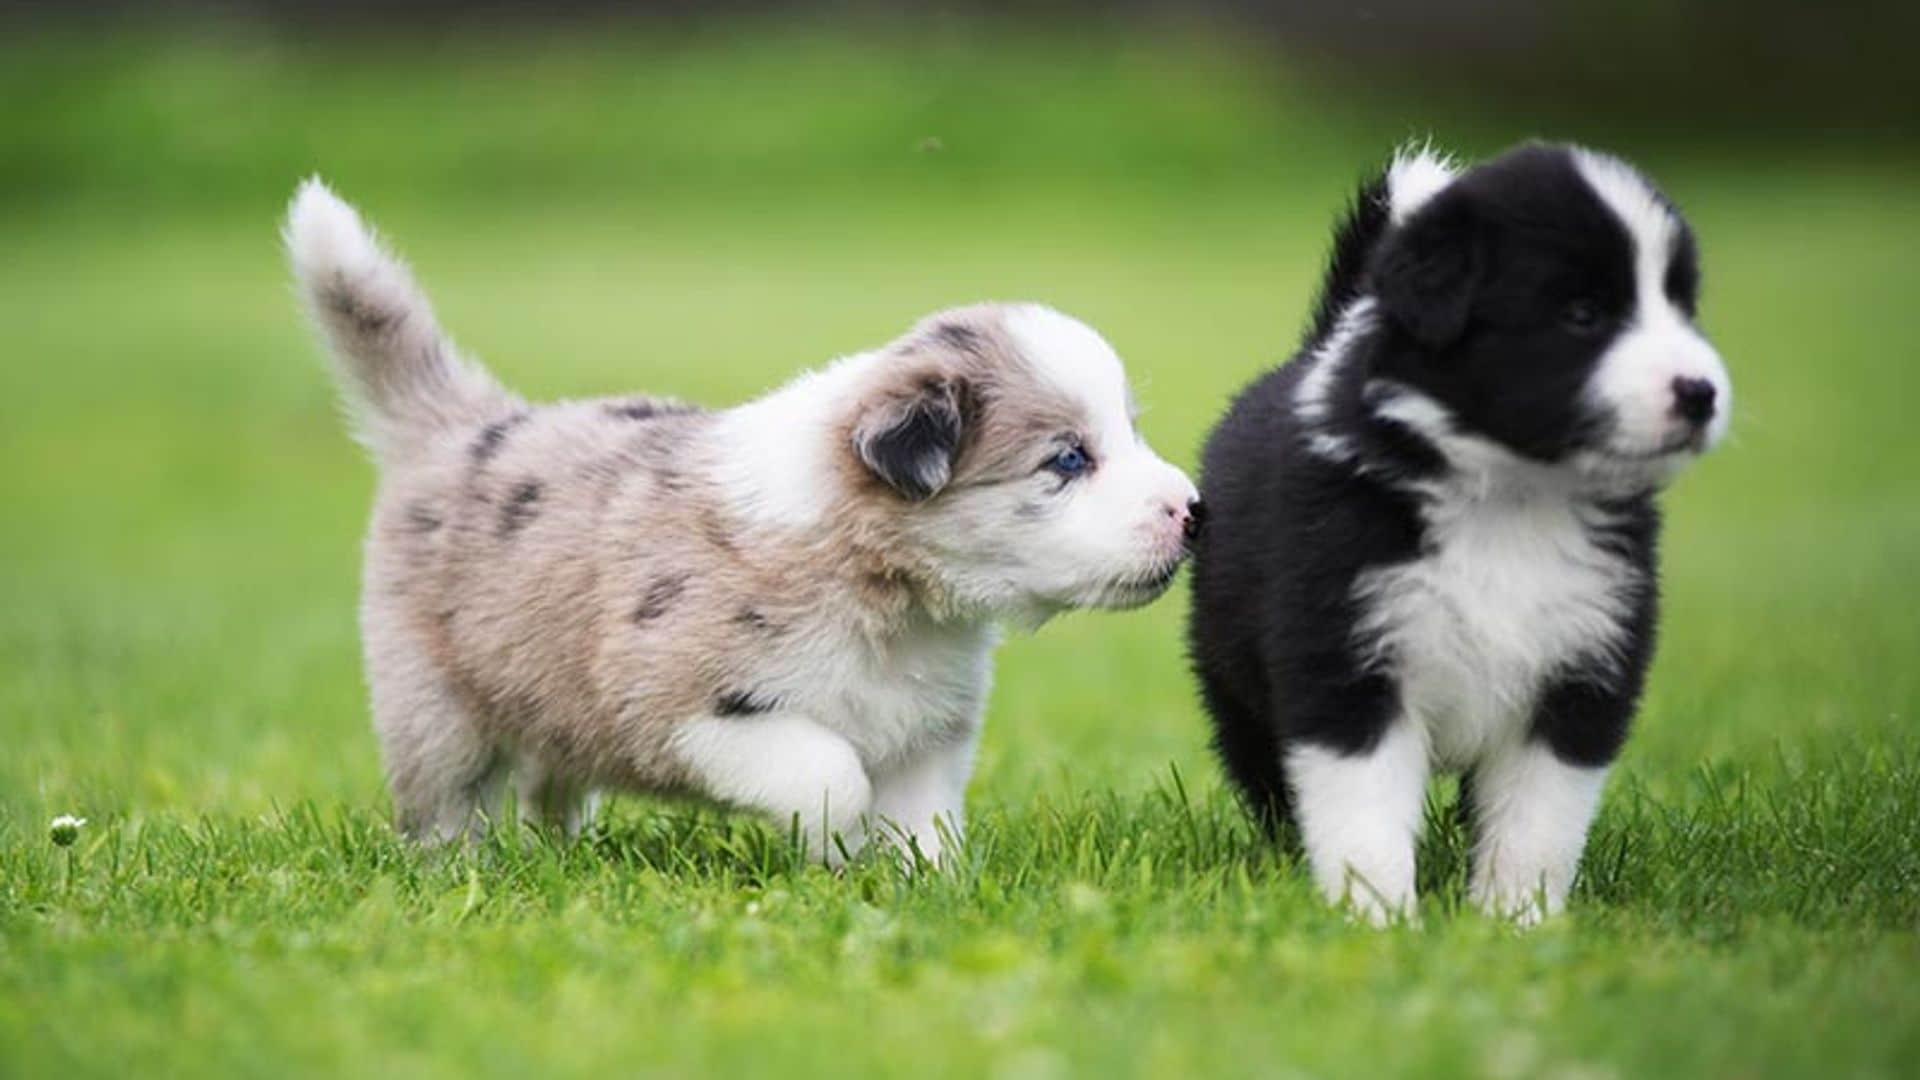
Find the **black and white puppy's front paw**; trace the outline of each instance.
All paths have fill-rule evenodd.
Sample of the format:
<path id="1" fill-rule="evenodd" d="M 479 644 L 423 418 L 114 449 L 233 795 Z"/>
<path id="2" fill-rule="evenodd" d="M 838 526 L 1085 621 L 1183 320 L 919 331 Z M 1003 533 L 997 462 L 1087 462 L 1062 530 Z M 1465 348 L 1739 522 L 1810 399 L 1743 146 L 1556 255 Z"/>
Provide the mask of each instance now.
<path id="1" fill-rule="evenodd" d="M 1288 756 L 1287 769 L 1306 853 L 1318 888 L 1331 904 L 1347 904 L 1355 914 L 1377 926 L 1412 917 L 1416 906 L 1415 853 L 1423 818 L 1425 789 L 1429 773 L 1427 747 L 1418 726 L 1403 722 L 1394 726 L 1371 749 L 1354 754 L 1312 744 L 1295 747 Z"/>
<path id="2" fill-rule="evenodd" d="M 1563 911 L 1578 867 L 1590 822 L 1596 813 L 1608 769 L 1566 763 L 1543 743 L 1531 741 L 1491 757 L 1474 772 L 1472 810 L 1478 829 L 1470 887 L 1471 899 L 1489 914 L 1530 926 Z"/>

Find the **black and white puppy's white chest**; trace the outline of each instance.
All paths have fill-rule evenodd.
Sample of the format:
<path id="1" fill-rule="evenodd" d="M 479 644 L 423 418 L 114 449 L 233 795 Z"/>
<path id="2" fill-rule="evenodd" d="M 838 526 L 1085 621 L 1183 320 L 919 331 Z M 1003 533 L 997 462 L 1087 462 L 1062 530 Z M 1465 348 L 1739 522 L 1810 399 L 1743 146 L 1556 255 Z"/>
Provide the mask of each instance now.
<path id="1" fill-rule="evenodd" d="M 1606 508 L 1548 491 L 1479 493 L 1441 486 L 1421 502 L 1422 553 L 1411 561 L 1363 570 L 1354 580 L 1355 626 L 1366 668 L 1390 675 L 1398 692 L 1401 713 L 1423 731 L 1433 764 L 1460 772 L 1527 741 L 1543 692 L 1552 685 L 1583 681 L 1604 685 L 1623 678 L 1622 658 L 1636 652 L 1632 617 L 1651 586 L 1648 573 L 1607 529 L 1631 511 Z"/>

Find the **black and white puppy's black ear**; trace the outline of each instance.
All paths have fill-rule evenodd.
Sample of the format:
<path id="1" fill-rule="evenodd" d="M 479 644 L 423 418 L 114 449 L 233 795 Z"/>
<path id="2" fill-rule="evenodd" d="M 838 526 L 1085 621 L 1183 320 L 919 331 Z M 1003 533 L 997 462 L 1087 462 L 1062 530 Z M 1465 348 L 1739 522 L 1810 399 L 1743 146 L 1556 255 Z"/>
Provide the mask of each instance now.
<path id="1" fill-rule="evenodd" d="M 1465 333 L 1485 261 L 1485 234 L 1470 202 L 1459 190 L 1443 192 L 1390 235 L 1376 253 L 1371 272 L 1374 289 L 1388 317 L 1421 344 L 1432 350 L 1451 345 Z"/>
<path id="2" fill-rule="evenodd" d="M 942 490 L 950 482 L 963 434 L 964 387 L 951 377 L 929 375 L 916 379 L 903 391 L 882 395 L 866 408 L 853 429 L 853 446 L 867 469 L 906 499 L 920 503 Z"/>

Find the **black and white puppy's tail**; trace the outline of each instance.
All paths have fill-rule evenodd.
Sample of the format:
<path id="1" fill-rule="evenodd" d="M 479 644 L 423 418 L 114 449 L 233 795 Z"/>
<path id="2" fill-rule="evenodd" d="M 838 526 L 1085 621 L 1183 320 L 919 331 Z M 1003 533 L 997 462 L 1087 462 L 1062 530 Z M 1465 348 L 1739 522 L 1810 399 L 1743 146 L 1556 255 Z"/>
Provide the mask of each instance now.
<path id="1" fill-rule="evenodd" d="M 291 202 L 283 230 L 285 245 L 303 302 L 327 342 L 359 438 L 382 463 L 410 458 L 442 431 L 481 422 L 509 407 L 515 399 L 479 366 L 463 358 L 438 325 L 429 304 L 404 263 L 383 248 L 357 212 L 316 177 L 302 183 Z"/>
<path id="2" fill-rule="evenodd" d="M 1332 333 L 1342 312 L 1369 290 L 1367 271 L 1379 244 L 1391 227 L 1399 224 L 1454 180 L 1459 168 L 1449 157 L 1425 142 L 1404 144 L 1383 167 L 1363 181 L 1335 229 L 1328 263 L 1307 336 L 1307 344 L 1319 343 Z"/>

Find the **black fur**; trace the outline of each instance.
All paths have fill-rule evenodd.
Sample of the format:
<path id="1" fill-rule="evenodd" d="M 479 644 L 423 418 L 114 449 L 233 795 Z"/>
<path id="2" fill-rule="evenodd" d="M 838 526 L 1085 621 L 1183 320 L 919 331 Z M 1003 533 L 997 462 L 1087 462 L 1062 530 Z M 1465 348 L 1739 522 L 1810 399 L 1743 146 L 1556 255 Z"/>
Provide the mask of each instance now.
<path id="1" fill-rule="evenodd" d="M 662 491 L 674 494 L 678 494 L 686 490 L 687 485 L 684 475 L 677 469 L 670 466 L 664 466 L 654 471 L 654 479 Z"/>
<path id="2" fill-rule="evenodd" d="M 633 613 L 632 618 L 636 624 L 644 624 L 658 619 L 663 616 L 684 591 L 688 580 L 687 575 L 679 574 L 660 577 L 651 584 Z"/>
<path id="3" fill-rule="evenodd" d="M 408 530 L 419 533 L 431 533 L 441 528 L 444 522 L 441 513 L 433 504 L 423 501 L 408 503 L 405 510 L 405 519 Z"/>
<path id="4" fill-rule="evenodd" d="M 950 475 L 963 433 L 962 410 L 957 386 L 946 380 L 930 380 L 909 400 L 884 407 L 886 413 L 874 424 L 856 433 L 856 448 L 870 471 L 904 497 L 916 502 L 925 500 L 944 487 Z"/>
<path id="5" fill-rule="evenodd" d="M 1210 520 L 1195 542 L 1188 647 L 1221 756 L 1234 783 L 1266 825 L 1279 825 L 1290 803 L 1282 762 L 1288 746 L 1303 742 L 1353 754 L 1372 747 L 1403 704 L 1391 666 L 1366 664 L 1355 581 L 1368 570 L 1414 561 L 1429 549 L 1421 485 L 1451 468 L 1437 447 L 1418 431 L 1377 415 L 1389 379 L 1446 405 L 1460 428 L 1538 462 L 1561 462 L 1606 434 L 1606 418 L 1596 416 L 1580 392 L 1633 306 L 1632 240 L 1558 147 L 1523 147 L 1463 175 L 1397 227 L 1390 222 L 1385 173 L 1362 186 L 1339 228 L 1307 339 L 1294 360 L 1260 377 L 1236 398 L 1205 444 L 1200 487 Z M 1618 663 L 1571 664 L 1540 691 L 1531 733 L 1572 764 L 1603 765 L 1619 753 L 1652 656 L 1656 613 L 1655 560 L 1658 518 L 1650 492 L 1589 500 L 1594 539 L 1620 559 L 1630 604 Z M 1302 416 L 1297 396 L 1301 382 L 1351 306 L 1366 296 L 1378 304 L 1375 323 L 1348 342 L 1318 420 Z M 1683 230 L 1666 278 L 1677 307 L 1693 312 L 1698 273 L 1692 238 Z M 1576 328 L 1565 316 L 1575 300 L 1598 307 L 1598 326 Z M 1314 434 L 1338 438 L 1339 452 L 1311 449 Z"/>
<path id="6" fill-rule="evenodd" d="M 677 415 L 697 411 L 691 407 L 668 401 L 646 398 L 635 398 L 624 401 L 612 403 L 605 407 L 608 415 L 617 419 L 636 421 L 645 421 L 664 416 Z"/>
<path id="7" fill-rule="evenodd" d="M 1602 435 L 1603 418 L 1584 406 L 1581 390 L 1635 304 L 1632 243 L 1621 222 L 1589 191 L 1565 152 L 1551 147 L 1529 145 L 1465 175 L 1379 244 L 1371 273 L 1389 328 L 1374 345 L 1369 374 L 1413 386 L 1448 408 L 1466 428 L 1538 461 L 1558 461 Z M 1564 325 L 1565 308 L 1576 301 L 1591 301 L 1601 317 L 1590 330 L 1574 331 Z"/>
<path id="8" fill-rule="evenodd" d="M 498 534 L 502 538 L 510 537 L 523 528 L 537 516 L 539 511 L 538 505 L 543 493 L 543 485 L 537 480 L 528 479 L 516 484 L 501 507 Z"/>
<path id="9" fill-rule="evenodd" d="M 721 553 L 730 557 L 736 555 L 739 551 L 734 531 L 724 519 L 709 507 L 700 516 L 700 526 L 702 534 L 712 548 Z"/>
<path id="10" fill-rule="evenodd" d="M 341 318 L 351 323 L 355 333 L 363 337 L 375 337 L 384 335 L 403 324 L 408 314 L 403 309 L 383 309 L 371 303 L 363 293 L 345 280 L 335 280 L 324 287 L 321 293 L 321 303 Z"/>
<path id="11" fill-rule="evenodd" d="M 746 606 L 739 609 L 732 618 L 735 623 L 756 633 L 770 633 L 776 629 L 775 623 L 763 611 L 751 606 Z"/>
<path id="12" fill-rule="evenodd" d="M 482 428 L 469 450 L 470 457 L 476 465 L 484 464 L 498 454 L 509 432 L 530 419 L 527 412 L 515 412 L 499 420 L 489 423 Z"/>
<path id="13" fill-rule="evenodd" d="M 1657 555 L 1660 521 L 1658 510 L 1650 497 L 1601 504 L 1597 507 L 1606 512 L 1609 524 L 1595 527 L 1607 547 L 1637 569 L 1624 649 L 1617 668 L 1593 679 L 1592 673 L 1572 673 L 1544 689 L 1534 715 L 1534 734 L 1549 744 L 1561 760 L 1584 766 L 1606 765 L 1616 758 L 1622 748 L 1654 654 L 1658 614 Z"/>
<path id="14" fill-rule="evenodd" d="M 1388 226 L 1390 210 L 1387 200 L 1386 175 L 1382 172 L 1363 182 L 1336 229 L 1327 269 L 1308 332 L 1308 341 L 1316 341 L 1331 333 L 1339 313 L 1365 292 L 1367 266 L 1376 243 Z"/>
<path id="15" fill-rule="evenodd" d="M 1255 383 L 1236 401 L 1207 444 L 1202 463 L 1202 501 L 1209 509 L 1208 525 L 1194 542 L 1189 644 L 1205 703 L 1216 724 L 1216 743 L 1231 776 L 1265 825 L 1277 825 L 1288 800 L 1281 766 L 1282 738 L 1307 738 L 1353 753 L 1370 747 L 1390 720 L 1398 701 L 1396 688 L 1383 676 L 1359 671 L 1350 638 L 1360 613 L 1351 596 L 1354 579 L 1367 568 L 1409 560 L 1419 554 L 1422 530 L 1414 497 L 1384 482 L 1367 483 L 1299 451 L 1290 404 L 1301 366 L 1292 364 Z"/>
<path id="16" fill-rule="evenodd" d="M 980 334 L 972 328 L 956 323 L 941 323 L 932 328 L 931 335 L 935 340 L 958 351 L 978 354 L 984 350 L 984 342 Z"/>
<path id="17" fill-rule="evenodd" d="M 720 694 L 714 706 L 715 715 L 723 717 L 738 717 L 758 715 L 770 712 L 777 707 L 777 702 L 769 701 L 750 692 L 731 691 Z"/>

